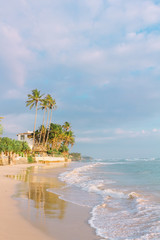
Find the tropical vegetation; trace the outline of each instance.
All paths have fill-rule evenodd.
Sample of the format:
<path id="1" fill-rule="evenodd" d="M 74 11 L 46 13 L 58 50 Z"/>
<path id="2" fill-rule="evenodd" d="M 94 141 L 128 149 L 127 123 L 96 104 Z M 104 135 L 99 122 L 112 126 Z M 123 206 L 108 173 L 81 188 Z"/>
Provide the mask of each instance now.
<path id="1" fill-rule="evenodd" d="M 28 94 L 28 101 L 26 102 L 26 106 L 30 106 L 30 110 L 31 109 L 35 106 L 36 110 L 35 117 L 34 125 L 33 138 L 33 146 L 35 142 L 35 135 L 36 121 L 37 117 L 38 103 L 41 99 L 43 95 L 40 95 L 40 90 L 39 92 L 36 88 L 35 90 L 32 90 L 32 94 Z"/>
<path id="2" fill-rule="evenodd" d="M 1 124 L 0 125 L 0 134 L 1 136 L 3 132 L 3 128 Z M 0 122 L 1 120 L 2 119 L 4 118 L 2 117 L 0 117 Z"/>
<path id="3" fill-rule="evenodd" d="M 35 115 L 33 131 L 30 136 L 33 140 L 33 147 L 31 151 L 26 141 L 20 141 L 6 137 L 0 137 L 0 158 L 7 157 L 8 159 L 8 164 L 14 163 L 15 157 L 20 156 L 24 156 L 28 157 L 28 161 L 31 162 L 33 161 L 33 156 L 37 153 L 41 152 L 50 155 L 55 156 L 63 154 L 63 156 L 68 157 L 69 155 L 69 148 L 72 148 L 75 142 L 75 137 L 71 127 L 70 123 L 66 121 L 63 125 L 55 123 L 52 123 L 52 115 L 53 111 L 57 108 L 55 99 L 48 93 L 45 97 L 38 89 L 33 89 L 31 94 L 28 94 L 28 98 L 26 102 L 26 106 L 30 108 L 30 111 L 34 106 L 35 110 Z M 42 124 L 36 131 L 37 113 L 40 108 L 43 112 Z M 2 126 L 0 123 L 0 136 L 2 133 Z M 2 117 L 0 117 L 1 122 Z"/>
<path id="4" fill-rule="evenodd" d="M 2 135 L 3 131 L 2 125 L 0 123 L 0 135 Z"/>
<path id="5" fill-rule="evenodd" d="M 69 122 L 66 121 L 63 125 L 58 124 L 56 123 L 52 123 L 52 115 L 53 111 L 57 108 L 55 99 L 49 94 L 48 93 L 45 97 L 43 93 L 42 95 L 37 89 L 33 89 L 35 90 L 32 90 L 32 94 L 28 94 L 28 99 L 26 103 L 27 108 L 29 106 L 31 110 L 33 106 L 34 107 L 36 108 L 34 125 L 33 134 L 30 135 L 31 138 L 33 138 L 33 147 L 32 151 L 35 152 L 43 152 L 54 155 L 58 154 L 62 154 L 66 156 L 69 154 L 69 147 L 73 147 L 73 146 L 75 142 L 75 137 L 73 131 L 71 130 L 71 126 Z M 43 113 L 42 125 L 36 130 L 37 111 L 41 109 Z"/>
<path id="6" fill-rule="evenodd" d="M 74 152 L 76 153 L 71 153 L 70 156 L 72 159 L 72 160 L 77 161 L 82 160 L 82 158 L 81 153 L 80 153 Z"/>
<path id="7" fill-rule="evenodd" d="M 25 155 L 27 156 L 28 152 L 29 154 L 31 150 L 28 145 L 27 142 L 24 142 L 13 139 L 6 137 L 2 137 L 4 138 L 0 138 L 0 150 L 1 158 L 3 158 L 3 153 L 4 155 L 4 156 L 8 157 L 8 164 L 10 164 L 15 161 L 15 157 L 19 156 L 23 156 Z"/>
<path id="8" fill-rule="evenodd" d="M 49 128 L 50 129 L 46 129 L 43 127 L 45 126 L 40 126 L 40 127 L 35 133 L 35 142 L 39 143 L 43 145 L 45 141 L 45 145 L 48 153 L 54 155 L 60 154 L 60 153 L 66 156 L 67 156 L 69 151 L 69 147 L 71 147 L 72 148 L 75 142 L 75 138 L 73 132 L 69 123 L 67 122 L 66 122 L 62 125 L 54 123 L 50 123 Z M 41 134 L 42 128 L 44 133 L 45 132 L 47 133 L 41 137 Z M 43 140 L 43 137 L 46 138 L 45 135 L 47 136 L 47 139 Z M 44 129 L 46 130 L 44 132 Z"/>

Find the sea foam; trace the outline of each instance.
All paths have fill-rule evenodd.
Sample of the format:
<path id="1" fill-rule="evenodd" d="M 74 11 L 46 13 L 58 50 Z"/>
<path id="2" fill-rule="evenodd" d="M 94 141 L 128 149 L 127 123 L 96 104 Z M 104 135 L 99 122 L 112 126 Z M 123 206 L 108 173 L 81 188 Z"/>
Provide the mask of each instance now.
<path id="1" fill-rule="evenodd" d="M 115 187 L 111 188 L 113 181 L 106 179 L 94 179 L 91 173 L 91 171 L 98 167 L 102 167 L 104 165 L 116 164 L 116 163 L 103 163 L 97 162 L 95 163 L 89 164 L 74 169 L 64 173 L 59 176 L 60 180 L 65 182 L 71 187 L 78 187 L 81 191 L 95 194 L 101 197 L 98 204 L 95 204 L 92 208 L 91 213 L 91 217 L 88 222 L 96 231 L 97 235 L 105 239 L 120 240 L 124 239 L 125 240 L 129 239 L 132 240 L 143 240 L 160 239 L 160 223 L 159 219 L 160 213 L 160 209 L 159 205 L 150 201 L 138 192 L 135 191 L 129 192 L 124 189 L 123 191 L 118 189 Z M 76 199 L 74 199 L 74 203 L 76 203 Z M 81 204 L 84 205 L 85 201 Z M 67 197 L 64 199 L 67 200 Z M 120 164 L 124 163 L 117 163 Z M 72 200 L 68 199 L 70 201 Z"/>

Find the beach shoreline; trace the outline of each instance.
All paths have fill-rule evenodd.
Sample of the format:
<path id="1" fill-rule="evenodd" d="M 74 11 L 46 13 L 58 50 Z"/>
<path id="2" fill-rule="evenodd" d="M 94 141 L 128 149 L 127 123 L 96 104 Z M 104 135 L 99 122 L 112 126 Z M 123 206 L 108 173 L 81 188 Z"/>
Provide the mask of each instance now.
<path id="1" fill-rule="evenodd" d="M 16 175 L 23 170 L 25 170 L 31 166 L 35 166 L 40 167 L 45 165 L 42 164 L 25 164 L 21 165 L 5 166 L 0 167 L 0 173 L 1 185 L 0 190 L 1 204 L 0 206 L 1 214 L 0 218 L 1 222 L 0 239 L 7 240 L 18 240 L 22 239 L 26 240 L 30 239 L 31 240 L 35 239 L 44 240 L 68 240 L 72 239 L 81 240 L 81 239 L 94 240 L 99 239 L 96 235 L 93 229 L 89 226 L 88 221 L 90 209 L 82 207 L 72 203 L 67 202 L 67 209 L 65 213 L 65 217 L 60 221 L 53 219 L 52 224 L 52 233 L 45 231 L 43 227 L 27 218 L 27 207 L 20 207 L 20 201 L 16 201 L 16 199 L 12 197 L 17 191 L 17 187 L 21 186 L 21 182 L 5 177 L 8 175 Z M 61 171 L 64 171 L 63 167 Z M 9 228 L 9 231 L 6 230 Z"/>
<path id="2" fill-rule="evenodd" d="M 37 239 L 42 240 L 50 240 L 51 238 L 38 229 L 32 226 L 29 222 L 24 219 L 20 213 L 20 209 L 18 208 L 18 204 L 16 200 L 12 198 L 13 194 L 15 194 L 16 189 L 16 185 L 20 182 L 12 180 L 6 177 L 6 175 L 12 175 L 16 174 L 22 170 L 26 169 L 31 166 L 33 166 L 33 164 L 24 164 L 24 165 L 2 166 L 0 168 L 0 180 L 1 184 L 0 189 L 0 197 L 1 201 L 0 208 L 0 213 L 1 211 L 0 218 L 1 225 L 0 232 L 0 239 L 5 240 L 19 240 L 21 239 L 26 240 L 30 239 L 31 240 Z"/>

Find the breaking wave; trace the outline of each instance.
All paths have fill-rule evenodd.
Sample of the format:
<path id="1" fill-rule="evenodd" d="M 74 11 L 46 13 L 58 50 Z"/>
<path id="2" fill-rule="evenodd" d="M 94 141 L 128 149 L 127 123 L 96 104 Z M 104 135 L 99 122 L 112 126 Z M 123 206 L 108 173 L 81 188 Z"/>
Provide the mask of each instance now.
<path id="1" fill-rule="evenodd" d="M 101 197 L 99 203 L 93 206 L 91 212 L 91 217 L 88 222 L 96 231 L 97 235 L 105 239 L 114 240 L 130 239 L 135 240 L 143 240 L 160 239 L 160 207 L 157 203 L 152 201 L 138 192 L 128 192 L 126 189 L 120 190 L 114 187 L 112 188 L 113 181 L 106 179 L 95 179 L 95 175 L 91 174 L 93 169 L 97 167 L 103 167 L 103 165 L 112 164 L 116 163 L 103 163 L 97 162 L 76 168 L 70 171 L 64 173 L 59 176 L 60 180 L 66 182 L 68 186 L 78 187 L 82 192 L 82 190 L 89 193 L 93 193 Z M 64 200 L 67 200 L 66 196 Z M 68 201 L 72 201 L 69 198 Z M 74 204 L 76 201 L 74 198 Z M 80 203 L 77 201 L 78 205 Z"/>

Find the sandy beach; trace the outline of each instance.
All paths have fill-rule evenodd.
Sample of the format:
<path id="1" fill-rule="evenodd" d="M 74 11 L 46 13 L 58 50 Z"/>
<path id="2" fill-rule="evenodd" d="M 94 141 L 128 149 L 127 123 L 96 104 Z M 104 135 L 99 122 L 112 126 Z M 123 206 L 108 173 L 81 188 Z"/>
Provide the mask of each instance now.
<path id="1" fill-rule="evenodd" d="M 0 183 L 1 181 L 0 190 L 0 200 L 1 198 L 0 210 L 1 214 L 0 215 L 0 220 L 1 224 L 0 231 L 0 239 L 3 240 L 19 240 L 21 239 L 26 240 L 31 239 L 48 240 L 53 239 L 44 234 L 43 232 L 36 228 L 32 226 L 30 222 L 26 221 L 22 216 L 16 202 L 12 197 L 12 196 L 15 192 L 17 181 L 12 180 L 6 177 L 5 176 L 5 175 L 12 174 L 16 174 L 23 169 L 24 169 L 30 166 L 28 164 L 26 165 L 2 166 L 0 168 Z"/>
<path id="2" fill-rule="evenodd" d="M 81 207 L 77 205 L 67 202 L 64 203 L 66 208 L 62 219 L 52 219 L 52 221 L 46 221 L 47 227 L 47 231 L 45 226 L 37 219 L 32 220 L 34 217 L 27 218 L 29 209 L 25 206 L 21 207 L 21 201 L 17 201 L 12 197 L 17 190 L 22 183 L 13 179 L 7 178 L 6 175 L 14 175 L 27 168 L 30 166 L 34 166 L 34 164 L 28 164 L 26 165 L 22 165 L 4 166 L 0 167 L 0 177 L 1 181 L 0 192 L 1 203 L 0 208 L 1 213 L 0 218 L 1 225 L 0 232 L 0 239 L 5 240 L 21 240 L 19 239 L 28 240 L 33 240 L 37 239 L 42 240 L 76 240 L 86 239 L 89 240 L 94 240 L 99 239 L 95 234 L 93 230 L 87 223 L 88 218 L 90 209 Z M 57 200 L 59 196 L 51 194 Z M 33 210 L 30 209 L 31 212 L 35 212 Z"/>

